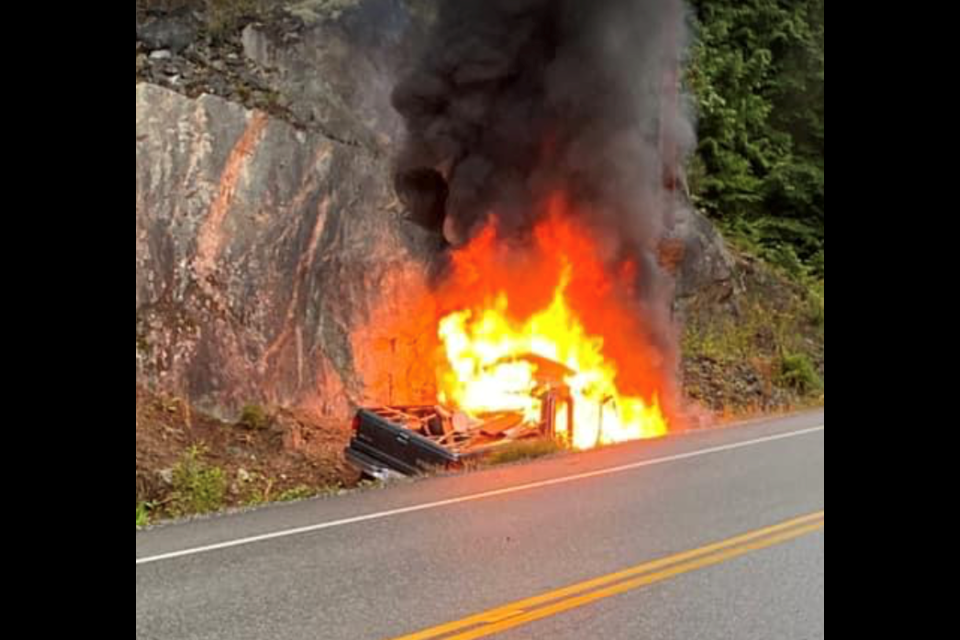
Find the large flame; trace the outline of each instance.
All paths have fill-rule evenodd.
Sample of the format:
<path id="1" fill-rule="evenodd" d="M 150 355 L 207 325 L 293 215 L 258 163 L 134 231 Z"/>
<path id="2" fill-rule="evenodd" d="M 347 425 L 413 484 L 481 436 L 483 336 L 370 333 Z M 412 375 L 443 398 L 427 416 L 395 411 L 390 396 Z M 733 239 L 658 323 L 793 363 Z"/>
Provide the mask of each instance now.
<path id="1" fill-rule="evenodd" d="M 440 401 L 473 415 L 507 411 L 522 411 L 530 421 L 540 419 L 544 378 L 559 377 L 573 399 L 573 431 L 562 411 L 557 432 L 577 449 L 665 435 L 668 428 L 658 398 L 659 357 L 643 337 L 641 312 L 632 302 L 637 269 L 631 262 L 602 260 L 600 244 L 575 223 L 568 200 L 559 194 L 550 199 L 548 214 L 534 232 L 535 245 L 520 248 L 499 242 L 496 222 L 454 256 L 454 274 L 444 293 L 446 312 L 438 325 L 443 354 L 437 381 Z M 562 373 L 543 371 L 550 366 Z"/>

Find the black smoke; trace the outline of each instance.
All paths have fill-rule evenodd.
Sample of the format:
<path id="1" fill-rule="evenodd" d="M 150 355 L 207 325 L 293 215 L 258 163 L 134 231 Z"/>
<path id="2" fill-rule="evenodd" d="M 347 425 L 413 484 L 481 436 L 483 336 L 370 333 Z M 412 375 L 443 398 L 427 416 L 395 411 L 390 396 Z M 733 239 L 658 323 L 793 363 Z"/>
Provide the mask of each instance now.
<path id="1" fill-rule="evenodd" d="M 672 317 L 673 284 L 656 259 L 659 246 L 681 201 L 677 190 L 680 163 L 695 141 L 678 94 L 678 74 L 686 38 L 683 0 L 439 0 L 439 15 L 417 66 L 395 88 L 392 102 L 406 123 L 406 141 L 396 161 L 396 188 L 415 222 L 441 232 L 454 247 L 468 242 L 493 214 L 498 218 L 499 235 L 514 255 L 544 212 L 543 201 L 560 189 L 574 205 L 572 210 L 600 241 L 612 266 L 628 259 L 640 267 L 630 303 L 655 361 L 645 365 L 663 371 L 660 398 L 669 414 L 676 404 L 677 339 Z"/>
<path id="2" fill-rule="evenodd" d="M 675 204 L 665 184 L 671 169 L 664 160 L 679 157 L 692 142 L 691 127 L 677 110 L 666 86 L 678 66 L 683 44 L 683 10 L 679 0 L 440 0 L 439 17 L 418 65 L 396 88 L 392 101 L 406 123 L 407 139 L 396 163 L 396 187 L 416 223 L 440 230 L 454 246 L 468 241 L 492 212 L 497 216 L 503 233 L 520 237 L 537 221 L 544 198 L 559 187 L 565 191 L 595 231 L 615 240 L 617 251 L 648 259 Z"/>

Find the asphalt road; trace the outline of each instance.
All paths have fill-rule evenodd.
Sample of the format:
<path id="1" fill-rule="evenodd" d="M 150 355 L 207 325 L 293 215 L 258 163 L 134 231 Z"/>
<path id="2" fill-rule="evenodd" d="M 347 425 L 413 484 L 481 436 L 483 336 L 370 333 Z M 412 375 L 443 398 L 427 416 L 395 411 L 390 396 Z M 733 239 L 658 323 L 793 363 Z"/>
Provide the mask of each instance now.
<path id="1" fill-rule="evenodd" d="M 685 435 L 455 477 L 433 479 L 138 532 L 136 540 L 136 620 L 138 640 L 395 640 L 471 640 L 475 638 L 578 640 L 601 638 L 608 640 L 813 640 L 824 637 L 824 580 L 825 436 L 823 412 Z"/>

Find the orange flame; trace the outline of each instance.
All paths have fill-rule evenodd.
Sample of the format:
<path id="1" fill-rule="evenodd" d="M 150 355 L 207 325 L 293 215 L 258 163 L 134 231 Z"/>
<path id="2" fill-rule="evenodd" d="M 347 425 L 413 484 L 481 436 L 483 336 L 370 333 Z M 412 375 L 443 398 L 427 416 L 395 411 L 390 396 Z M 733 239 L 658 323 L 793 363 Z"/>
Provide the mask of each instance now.
<path id="1" fill-rule="evenodd" d="M 439 401 L 474 415 L 504 411 L 522 411 L 531 422 L 540 419 L 543 378 L 557 373 L 543 371 L 546 361 L 555 362 L 573 403 L 573 430 L 561 414 L 558 433 L 577 449 L 665 435 L 669 428 L 659 403 L 659 356 L 644 337 L 641 310 L 633 306 L 636 266 L 623 260 L 612 269 L 601 257 L 601 245 L 577 224 L 568 200 L 561 194 L 549 199 L 546 220 L 535 229 L 533 247 L 511 247 L 499 239 L 495 220 L 474 241 L 454 254 L 452 278 L 440 295 L 441 319 L 438 326 L 443 355 L 438 373 Z"/>

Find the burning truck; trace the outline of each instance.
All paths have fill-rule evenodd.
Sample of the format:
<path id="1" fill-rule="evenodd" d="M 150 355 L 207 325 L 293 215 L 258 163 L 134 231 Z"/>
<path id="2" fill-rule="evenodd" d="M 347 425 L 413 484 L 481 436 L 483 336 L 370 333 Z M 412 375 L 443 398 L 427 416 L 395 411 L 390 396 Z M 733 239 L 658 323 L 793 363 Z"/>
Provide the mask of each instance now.
<path id="1" fill-rule="evenodd" d="M 410 475 L 433 469 L 456 469 L 471 461 L 477 461 L 515 442 L 540 439 L 553 439 L 563 443 L 571 443 L 575 426 L 574 398 L 562 377 L 572 373 L 567 367 L 527 353 L 518 360 L 534 364 L 537 368 L 537 387 L 533 392 L 540 410 L 535 416 L 520 410 L 492 411 L 472 415 L 440 406 L 376 407 L 361 409 L 354 418 L 354 435 L 345 453 L 349 462 L 367 476 L 383 479 L 395 474 Z"/>
<path id="2" fill-rule="evenodd" d="M 525 438 L 550 438 L 578 450 L 666 434 L 677 396 L 678 342 L 672 315 L 673 281 L 660 255 L 661 243 L 670 236 L 678 208 L 686 206 L 680 193 L 682 157 L 694 147 L 693 127 L 682 106 L 679 69 L 686 32 L 682 3 L 678 0 L 460 0 L 442 3 L 419 61 L 394 89 L 393 104 L 405 124 L 405 138 L 395 162 L 395 185 L 408 219 L 434 233 L 444 246 L 444 263 L 424 300 L 404 300 L 428 326 L 398 333 L 436 341 L 430 358 L 402 363 L 402 370 L 435 373 L 435 389 L 405 406 L 363 409 L 358 413 L 348 459 L 371 475 L 455 466 Z"/>
<path id="3" fill-rule="evenodd" d="M 478 461 L 516 442 L 543 439 L 551 439 L 566 447 L 587 444 L 577 431 L 577 401 L 565 380 L 576 373 L 560 364 L 532 354 L 526 354 L 513 361 L 535 366 L 537 387 L 531 391 L 537 411 L 532 414 L 521 410 L 491 411 L 473 415 L 436 405 L 424 406 L 371 407 L 359 410 L 354 420 L 352 441 L 346 451 L 347 460 L 365 475 L 381 480 L 396 475 L 414 475 L 434 469 L 460 469 L 468 462 Z M 582 426 L 593 445 L 599 446 L 609 441 L 604 429 L 604 418 L 616 426 L 620 410 L 609 395 L 581 415 L 596 419 L 596 424 Z M 653 423 L 642 436 L 651 437 L 665 433 L 665 425 Z"/>
<path id="4" fill-rule="evenodd" d="M 348 461 L 368 475 L 380 478 L 395 473 L 411 475 L 433 468 L 456 468 L 520 441 L 545 437 L 576 451 L 666 434 L 669 424 L 661 405 L 662 394 L 669 392 L 669 378 L 662 375 L 663 356 L 650 339 L 632 288 L 636 280 L 635 267 L 627 260 L 612 270 L 602 258 L 599 244 L 590 232 L 578 226 L 567 199 L 558 193 L 543 205 L 551 209 L 521 251 L 499 236 L 495 222 L 465 247 L 453 251 L 451 266 L 443 285 L 436 288 L 428 305 L 435 317 L 430 326 L 437 339 L 436 354 L 435 370 L 436 402 L 428 405 L 370 407 L 359 411 L 354 422 L 354 436 L 347 451 Z"/>

